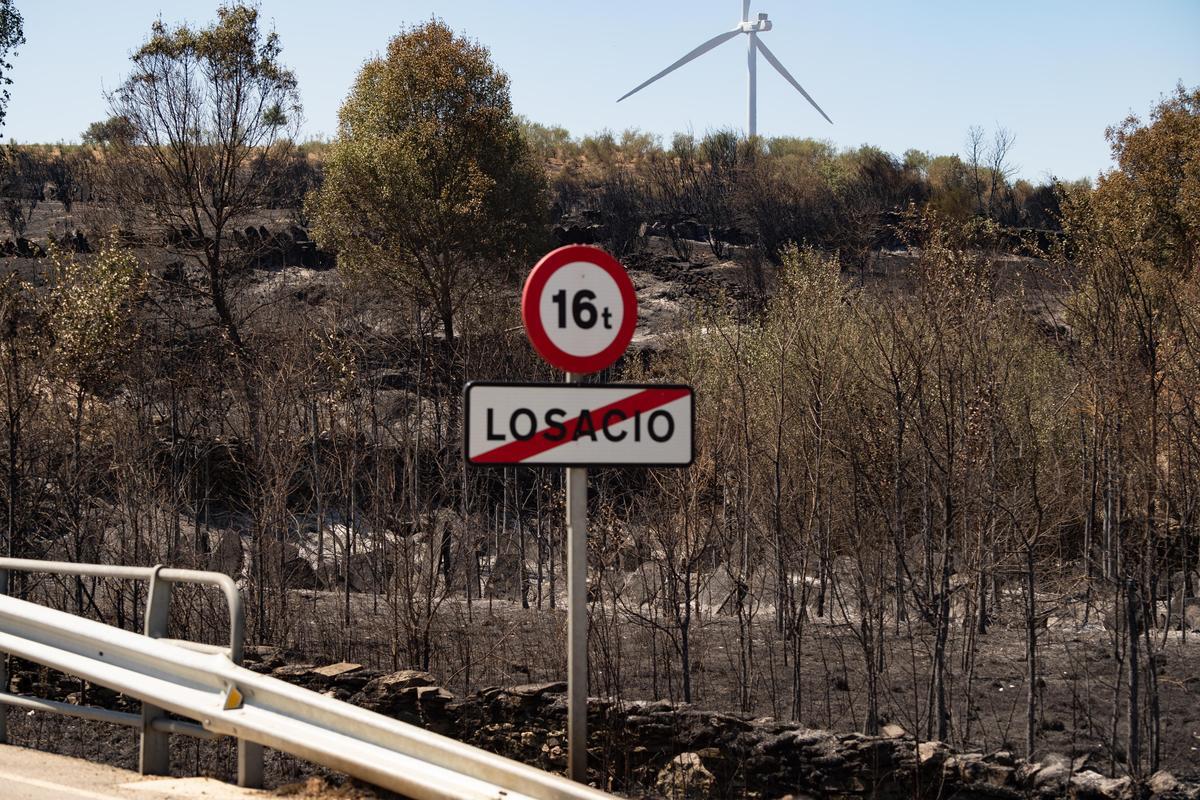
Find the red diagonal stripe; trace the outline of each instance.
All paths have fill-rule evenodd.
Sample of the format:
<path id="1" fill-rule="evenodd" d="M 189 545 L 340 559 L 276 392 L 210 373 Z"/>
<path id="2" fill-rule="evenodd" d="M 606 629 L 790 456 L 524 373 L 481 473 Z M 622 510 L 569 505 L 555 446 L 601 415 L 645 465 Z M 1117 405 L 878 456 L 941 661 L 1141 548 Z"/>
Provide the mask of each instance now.
<path id="1" fill-rule="evenodd" d="M 567 430 L 561 439 L 551 440 L 545 436 L 553 430 L 548 427 L 537 432 L 530 439 L 510 442 L 471 458 L 472 463 L 488 463 L 524 461 L 558 446 L 574 441 L 574 435 L 578 427 L 579 417 L 561 422 Z M 646 389 L 589 412 L 597 423 L 596 434 L 610 426 L 604 423 L 603 417 L 608 412 L 618 410 L 624 413 L 625 419 L 613 421 L 614 426 L 623 422 L 637 414 L 652 410 L 678 399 L 688 396 L 690 389 L 675 387 Z"/>

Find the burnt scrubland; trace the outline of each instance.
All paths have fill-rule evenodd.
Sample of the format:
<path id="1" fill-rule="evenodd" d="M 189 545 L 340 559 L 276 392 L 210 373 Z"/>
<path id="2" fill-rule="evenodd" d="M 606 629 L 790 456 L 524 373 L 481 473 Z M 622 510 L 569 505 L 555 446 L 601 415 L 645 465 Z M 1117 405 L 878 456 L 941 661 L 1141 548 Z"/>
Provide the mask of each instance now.
<path id="1" fill-rule="evenodd" d="M 1108 132 L 1117 165 L 1091 185 L 1016 181 L 1010 132 L 970 130 L 964 157 L 840 150 L 817 140 L 678 135 L 669 145 L 636 132 L 583 137 L 513 117 L 506 82 L 485 49 L 436 21 L 405 31 L 364 68 L 345 103 L 336 140 L 298 144 L 299 87 L 254 9 L 231 5 L 207 29 L 155 25 L 109 102 L 113 117 L 88 129 L 82 145 L 5 146 L 0 196 L 8 232 L 0 291 L 0 514 L 6 555 L 224 570 L 243 588 L 254 667 L 554 770 L 564 767 L 561 680 L 565 667 L 563 487 L 559 470 L 465 468 L 460 452 L 464 380 L 561 380 L 528 347 L 516 309 L 521 280 L 536 258 L 553 244 L 596 243 L 621 258 L 637 286 L 641 323 L 628 356 L 596 380 L 685 382 L 697 388 L 697 461 L 685 470 L 595 470 L 590 477 L 589 606 L 594 783 L 633 796 L 1111 797 L 1196 795 L 1200 746 L 1200 392 L 1200 92 L 1180 87 Z M 13 575 L 13 592 L 135 630 L 146 601 L 140 587 L 102 580 Z M 128 732 L 13 712 L 12 740 L 124 761 L 134 755 Z M 171 634 L 219 642 L 226 623 L 217 597 L 178 589 Z M 13 689 L 120 706 L 124 700 L 65 677 L 16 668 Z M 178 764 L 226 775 L 234 762 L 225 745 L 182 742 Z M 172 116 L 147 88 L 168 80 L 205 114 Z M 278 784 L 302 778 L 301 766 L 276 756 L 269 773 Z"/>

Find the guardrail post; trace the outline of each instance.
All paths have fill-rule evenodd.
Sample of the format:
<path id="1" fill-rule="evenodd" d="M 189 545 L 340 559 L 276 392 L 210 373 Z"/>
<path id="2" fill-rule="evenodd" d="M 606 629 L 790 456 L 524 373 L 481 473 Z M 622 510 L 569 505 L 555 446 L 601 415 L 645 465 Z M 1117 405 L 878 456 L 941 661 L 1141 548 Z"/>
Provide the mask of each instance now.
<path id="1" fill-rule="evenodd" d="M 152 729 L 154 720 L 167 716 L 162 708 L 142 703 L 142 728 L 139 761 L 140 774 L 159 775 L 170 775 L 169 735 Z M 163 637 L 167 632 L 172 584 L 168 581 L 161 579 L 159 574 L 162 568 L 162 564 L 156 565 L 150 580 L 145 612 L 144 635 L 153 638 Z"/>
<path id="2" fill-rule="evenodd" d="M 237 785 L 248 788 L 261 788 L 263 784 L 264 750 L 263 745 L 241 738 L 237 738 Z M 241 594 L 235 591 L 231 595 L 227 593 L 230 615 L 230 659 L 237 665 L 242 666 L 244 653 L 244 615 Z"/>
<path id="3" fill-rule="evenodd" d="M 8 665 L 9 657 L 7 653 L 0 653 L 0 693 L 7 693 L 9 689 L 9 678 Z M 7 714 L 7 704 L 0 703 L 0 744 L 7 743 L 7 732 L 6 728 Z M 0 595 L 8 595 L 9 574 L 8 570 L 0 568 Z"/>
<path id="4" fill-rule="evenodd" d="M 247 788 L 262 788 L 263 782 L 263 768 L 264 758 L 262 745 L 248 740 L 239 738 L 237 742 L 238 754 L 238 785 Z"/>

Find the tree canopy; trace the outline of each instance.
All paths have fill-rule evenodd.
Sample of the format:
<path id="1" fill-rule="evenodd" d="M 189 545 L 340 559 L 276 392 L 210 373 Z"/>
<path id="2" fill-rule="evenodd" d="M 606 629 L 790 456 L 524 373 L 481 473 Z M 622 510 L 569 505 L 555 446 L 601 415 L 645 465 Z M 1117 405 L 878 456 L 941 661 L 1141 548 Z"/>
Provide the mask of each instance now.
<path id="1" fill-rule="evenodd" d="M 219 6 L 216 21 L 202 28 L 156 21 L 146 42 L 131 55 L 132 72 L 108 98 L 111 130 L 94 132 L 109 137 L 103 167 L 112 209 L 122 216 L 117 222 L 191 260 L 198 269 L 180 273 L 187 289 L 208 300 L 238 372 L 246 399 L 251 437 L 260 437 L 258 391 L 255 381 L 254 354 L 242 334 L 242 325 L 253 310 L 240 304 L 231 279 L 258 254 L 262 242 L 239 242 L 233 231 L 272 201 L 291 154 L 301 112 L 296 76 L 282 63 L 279 35 L 261 28 L 259 9 L 246 3 Z"/>
<path id="2" fill-rule="evenodd" d="M 200 29 L 183 24 L 173 28 L 156 20 L 147 41 L 132 55 L 133 71 L 109 97 L 110 120 L 86 133 L 110 144 L 107 188 L 136 227 L 148 228 L 202 265 L 205 277 L 203 291 L 209 296 L 222 326 L 237 351 L 243 351 L 236 316 L 227 297 L 227 272 L 240 255 L 228 240 L 233 224 L 266 203 L 278 180 L 283 157 L 293 146 L 287 122 L 298 123 L 300 108 L 296 77 L 281 62 L 281 46 L 276 33 L 261 30 L 258 9 L 244 4 L 221 5 L 216 22 Z"/>
<path id="3" fill-rule="evenodd" d="M 1186 89 L 1181 85 L 1154 107 L 1148 124 L 1132 115 L 1106 132 L 1118 168 L 1103 176 L 1097 185 L 1096 202 L 1103 216 L 1115 225 L 1128 226 L 1153 262 L 1185 272 L 1192 272 L 1200 260 L 1200 88 Z"/>
<path id="4" fill-rule="evenodd" d="M 383 278 L 437 311 L 447 341 L 454 341 L 454 316 L 465 296 L 499 265 L 523 259 L 540 236 L 545 217 L 542 168 L 533 157 L 510 103 L 508 78 L 493 65 L 486 47 L 456 34 L 437 19 L 405 31 L 390 41 L 385 56 L 366 62 L 340 112 L 338 137 L 329 154 L 324 182 L 308 203 L 318 241 L 339 251 L 339 264 L 348 272 Z"/>
<path id="5" fill-rule="evenodd" d="M 106 120 L 93 122 L 81 135 L 82 143 L 88 145 L 103 145 L 116 144 L 129 141 L 133 137 L 134 133 L 132 126 L 127 119 L 119 116 L 112 116 Z"/>

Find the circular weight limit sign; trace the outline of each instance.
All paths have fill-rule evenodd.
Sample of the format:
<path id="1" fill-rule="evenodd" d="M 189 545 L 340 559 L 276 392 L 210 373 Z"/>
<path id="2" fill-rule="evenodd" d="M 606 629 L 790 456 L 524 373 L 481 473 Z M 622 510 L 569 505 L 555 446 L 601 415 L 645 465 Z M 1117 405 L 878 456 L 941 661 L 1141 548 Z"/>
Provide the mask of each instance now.
<path id="1" fill-rule="evenodd" d="M 522 295 L 522 318 L 532 346 L 551 365 L 572 373 L 584 374 L 597 372 L 613 364 L 627 349 L 637 323 L 637 302 L 634 288 L 624 267 L 604 250 L 586 245 L 570 245 L 553 250 L 539 261 L 527 278 Z"/>

